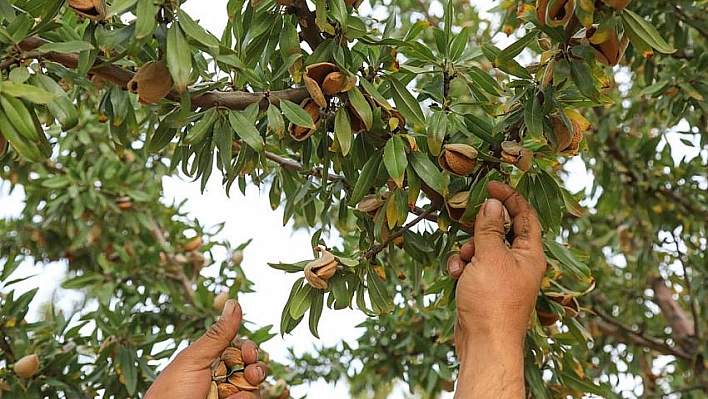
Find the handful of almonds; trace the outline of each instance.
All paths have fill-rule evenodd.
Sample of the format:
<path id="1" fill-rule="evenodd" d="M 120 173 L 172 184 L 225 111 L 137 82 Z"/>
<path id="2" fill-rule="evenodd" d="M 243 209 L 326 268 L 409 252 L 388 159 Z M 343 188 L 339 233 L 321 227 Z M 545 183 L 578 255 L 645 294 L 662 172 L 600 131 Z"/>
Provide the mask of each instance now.
<path id="1" fill-rule="evenodd" d="M 249 341 L 243 341 L 243 346 L 249 345 L 253 345 L 253 347 L 241 349 L 237 347 L 229 347 L 224 350 L 219 358 L 215 360 L 212 366 L 212 377 L 211 386 L 206 399 L 225 399 L 244 391 L 253 393 L 243 398 L 261 398 L 261 384 L 265 377 L 265 363 L 258 363 L 258 353 L 253 343 Z"/>

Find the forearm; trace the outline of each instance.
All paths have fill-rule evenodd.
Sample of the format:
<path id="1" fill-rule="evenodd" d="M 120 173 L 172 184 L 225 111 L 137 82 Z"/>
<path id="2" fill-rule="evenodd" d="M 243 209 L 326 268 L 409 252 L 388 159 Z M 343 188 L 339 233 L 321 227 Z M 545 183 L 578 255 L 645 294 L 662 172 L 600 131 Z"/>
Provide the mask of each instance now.
<path id="1" fill-rule="evenodd" d="M 523 371 L 523 342 L 506 341 L 492 338 L 487 340 L 481 339 L 476 342 L 466 342 L 464 350 L 457 352 L 463 354 L 460 359 L 460 368 L 455 395 L 455 399 L 524 399 L 525 393 Z"/>

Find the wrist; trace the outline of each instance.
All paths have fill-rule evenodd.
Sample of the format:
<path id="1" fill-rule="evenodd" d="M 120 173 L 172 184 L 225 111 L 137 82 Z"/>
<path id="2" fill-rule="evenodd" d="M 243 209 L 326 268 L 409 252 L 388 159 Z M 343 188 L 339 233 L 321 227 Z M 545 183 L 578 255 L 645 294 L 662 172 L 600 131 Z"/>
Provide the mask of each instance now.
<path id="1" fill-rule="evenodd" d="M 456 345 L 460 364 L 455 399 L 476 399 L 481 398 L 520 399 L 524 397 L 523 357 L 524 353 L 523 335 L 520 339 L 514 333 L 512 336 L 503 334 L 489 335 L 478 334 L 465 339 L 461 336 L 457 339 Z"/>

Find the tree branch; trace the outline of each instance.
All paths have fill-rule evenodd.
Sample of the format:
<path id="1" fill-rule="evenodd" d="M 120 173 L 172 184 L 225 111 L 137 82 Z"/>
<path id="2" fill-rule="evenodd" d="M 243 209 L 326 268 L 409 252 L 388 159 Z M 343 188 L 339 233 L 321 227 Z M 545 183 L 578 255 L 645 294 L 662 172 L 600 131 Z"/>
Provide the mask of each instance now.
<path id="1" fill-rule="evenodd" d="M 693 20 L 685 12 L 685 11 L 678 6 L 674 6 L 673 10 L 676 17 L 683 22 L 695 29 L 702 36 L 708 40 L 708 30 L 704 28 L 699 25 L 693 23 Z"/>
<path id="2" fill-rule="evenodd" d="M 695 332 L 693 323 L 689 320 L 684 311 L 672 297 L 673 292 L 666 284 L 665 280 L 660 277 L 650 277 L 649 282 L 654 292 L 653 300 L 661 310 L 669 325 L 672 329 L 672 335 L 676 341 L 686 352 L 691 353 L 695 347 Z"/>
<path id="3" fill-rule="evenodd" d="M 678 348 L 673 348 L 663 341 L 653 337 L 648 336 L 641 332 L 636 331 L 611 317 L 593 306 L 593 312 L 601 319 L 593 321 L 602 334 L 614 337 L 625 343 L 649 348 L 665 355 L 672 355 L 684 360 L 689 361 L 693 358 L 691 355 Z"/>
<path id="4" fill-rule="evenodd" d="M 304 170 L 305 168 L 302 164 L 292 159 L 283 157 L 267 151 L 264 151 L 265 157 L 279 165 L 282 168 L 299 172 Z M 354 187 L 346 181 L 345 177 L 340 175 L 329 173 L 327 179 L 333 181 L 341 181 L 346 187 Z M 239 140 L 233 140 L 233 147 L 234 151 L 239 151 L 242 144 Z M 322 171 L 318 168 L 312 168 L 314 169 L 308 173 L 311 175 L 322 176 Z"/>
<path id="5" fill-rule="evenodd" d="M 679 241 L 677 237 L 674 237 L 674 243 L 676 248 L 677 254 L 678 259 L 682 266 L 683 276 L 687 293 L 690 299 L 690 304 L 693 321 L 693 337 L 700 337 L 701 335 L 699 330 L 700 322 L 699 313 L 697 307 L 697 302 L 695 299 L 687 269 L 686 262 L 687 261 L 680 250 Z"/>
<path id="6" fill-rule="evenodd" d="M 180 283 L 185 294 L 185 297 L 188 304 L 193 306 L 197 305 L 194 299 L 194 291 L 191 283 L 184 273 L 181 264 L 175 259 L 174 255 L 166 251 L 164 252 L 168 261 L 177 271 L 173 273 L 165 273 L 165 276 Z M 157 224 L 155 220 L 151 218 L 151 232 L 162 248 L 168 247 L 168 244 L 165 239 L 164 234 Z"/>
<path id="7" fill-rule="evenodd" d="M 192 108 L 209 108 L 218 106 L 236 110 L 241 110 L 254 103 L 260 103 L 260 108 L 265 109 L 270 102 L 277 106 L 283 98 L 298 103 L 309 96 L 306 87 L 298 87 L 278 91 L 253 93 L 245 92 L 233 92 L 211 91 L 193 95 L 191 99 Z M 89 70 L 89 74 L 97 75 L 125 89 L 127 84 L 133 77 L 135 73 L 106 62 L 102 59 L 98 59 L 93 67 Z M 69 68 L 77 68 L 79 55 L 75 53 L 66 53 L 48 52 L 41 54 L 41 58 L 58 63 Z M 30 37 L 25 39 L 18 44 L 21 50 L 28 52 L 50 42 L 38 37 Z M 175 88 L 166 97 L 171 100 L 179 102 L 181 97 Z"/>
<path id="8" fill-rule="evenodd" d="M 363 256 L 364 259 L 370 260 L 374 257 L 385 248 L 392 242 L 397 238 L 402 236 L 404 233 L 437 210 L 436 206 L 431 206 L 426 210 L 424 211 L 409 223 L 403 226 L 398 230 L 385 239 L 383 242 L 374 246 L 366 252 Z"/>
<path id="9" fill-rule="evenodd" d="M 309 10 L 306 0 L 297 0 L 288 8 L 288 12 L 295 15 L 298 19 L 298 23 L 301 29 L 301 33 L 302 38 L 310 47 L 313 51 L 323 42 L 323 38 L 316 24 L 315 16 L 313 12 Z"/>

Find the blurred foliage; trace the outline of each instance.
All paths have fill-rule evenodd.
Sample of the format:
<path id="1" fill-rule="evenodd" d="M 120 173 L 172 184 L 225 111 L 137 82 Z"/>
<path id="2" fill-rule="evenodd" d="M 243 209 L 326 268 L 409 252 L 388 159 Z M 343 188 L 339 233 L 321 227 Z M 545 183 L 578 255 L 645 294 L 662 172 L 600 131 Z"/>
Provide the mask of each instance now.
<path id="1" fill-rule="evenodd" d="M 0 377 L 7 397 L 139 397 L 154 377 L 155 361 L 169 357 L 180 343 L 199 335 L 214 320 L 213 296 L 226 289 L 233 297 L 252 289 L 237 261 L 215 259 L 216 249 L 232 249 L 214 238 L 221 226 L 206 229 L 175 206 L 161 203 L 161 178 L 180 172 L 205 185 L 210 176 L 221 174 L 226 191 L 251 185 L 266 186 L 271 208 L 282 208 L 285 222 L 312 231 L 313 260 L 271 266 L 299 276 L 282 313 L 280 333 L 289 333 L 306 318 L 315 337 L 324 306 L 339 309 L 355 306 L 369 316 L 359 340 L 273 364 L 273 375 L 295 385 L 318 379 L 349 381 L 354 397 L 385 398 L 400 379 L 418 396 L 433 398 L 450 389 L 457 368 L 452 345 L 455 283 L 446 276 L 446 260 L 468 237 L 489 180 L 511 183 L 536 207 L 542 223 L 549 267 L 527 337 L 526 380 L 530 397 L 703 397 L 708 386 L 705 339 L 707 171 L 708 22 L 706 1 L 500 0 L 485 18 L 466 2 L 370 1 L 373 17 L 359 12 L 360 2 L 337 0 L 228 1 L 226 30 L 217 38 L 180 9 L 181 1 L 142 0 L 90 1 L 13 0 L 0 3 L 0 177 L 12 187 L 22 186 L 27 199 L 21 216 L 1 221 L 2 284 Z M 26 261 L 69 265 L 62 287 L 81 291 L 83 300 L 68 315 L 49 304 L 36 324 L 24 320 L 34 293 L 16 294 L 10 276 Z M 29 379 L 18 378 L 11 370 L 17 359 L 35 352 L 41 368 Z M 586 178 L 586 192 L 571 193 L 560 182 Z M 271 337 L 270 327 L 243 333 L 261 343 Z M 584 163 L 588 176 L 568 173 Z M 620 382 L 627 377 L 639 378 L 636 388 Z M 325 242 L 335 230 L 342 241 Z M 506 33 L 509 45 L 496 45 Z"/>

